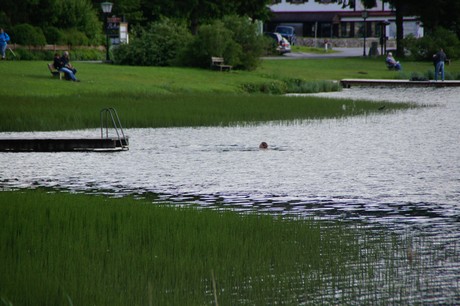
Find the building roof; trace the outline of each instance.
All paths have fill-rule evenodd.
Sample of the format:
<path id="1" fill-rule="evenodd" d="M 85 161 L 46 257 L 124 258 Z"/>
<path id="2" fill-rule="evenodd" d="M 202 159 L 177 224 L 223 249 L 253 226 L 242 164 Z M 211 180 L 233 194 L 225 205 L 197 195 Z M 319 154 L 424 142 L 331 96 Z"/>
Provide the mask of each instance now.
<path id="1" fill-rule="evenodd" d="M 272 22 L 336 22 L 346 18 L 348 22 L 349 21 L 355 20 L 358 21 L 362 21 L 362 11 L 349 12 L 337 11 L 332 12 L 272 12 L 273 16 L 271 19 Z M 396 15 L 392 12 L 386 11 L 368 11 L 368 20 L 372 20 L 373 17 L 377 20 L 382 20 L 386 18 L 390 18 Z"/>

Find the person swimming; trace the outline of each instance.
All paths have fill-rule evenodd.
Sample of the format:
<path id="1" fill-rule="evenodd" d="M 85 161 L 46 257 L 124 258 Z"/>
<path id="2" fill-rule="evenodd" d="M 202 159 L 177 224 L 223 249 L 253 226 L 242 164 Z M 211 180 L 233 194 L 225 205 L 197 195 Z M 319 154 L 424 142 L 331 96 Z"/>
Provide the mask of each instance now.
<path id="1" fill-rule="evenodd" d="M 268 144 L 266 142 L 262 142 L 261 144 L 260 142 L 259 149 L 267 149 L 268 148 Z"/>

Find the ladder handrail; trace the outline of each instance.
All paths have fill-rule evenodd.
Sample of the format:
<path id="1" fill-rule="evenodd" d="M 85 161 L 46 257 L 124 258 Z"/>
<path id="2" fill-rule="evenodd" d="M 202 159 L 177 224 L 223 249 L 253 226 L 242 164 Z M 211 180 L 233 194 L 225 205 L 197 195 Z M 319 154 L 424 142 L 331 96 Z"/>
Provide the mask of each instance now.
<path id="1" fill-rule="evenodd" d="M 125 145 L 123 143 L 123 139 L 126 140 L 126 138 L 118 115 L 116 110 L 115 109 L 110 107 L 111 108 L 105 108 L 100 111 L 101 125 L 101 139 L 105 138 L 104 137 L 104 132 L 103 134 L 104 128 L 104 113 L 105 115 L 105 124 L 106 138 L 108 138 L 108 116 L 110 115 L 111 120 L 119 141 L 121 148 L 125 148 Z M 120 138 L 120 134 L 118 130 L 119 128 L 122 135 Z M 116 117 L 116 122 L 115 120 Z"/>

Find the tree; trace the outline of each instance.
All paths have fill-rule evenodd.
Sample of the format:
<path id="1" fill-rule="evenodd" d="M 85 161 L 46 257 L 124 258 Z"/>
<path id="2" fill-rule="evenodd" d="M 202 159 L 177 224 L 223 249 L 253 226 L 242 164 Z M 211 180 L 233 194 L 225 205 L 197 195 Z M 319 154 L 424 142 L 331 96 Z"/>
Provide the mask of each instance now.
<path id="1" fill-rule="evenodd" d="M 51 27 L 55 27 L 60 29 L 76 31 L 75 29 L 83 33 L 94 43 L 98 43 L 98 37 L 102 27 L 96 10 L 90 0 L 68 0 L 64 1 L 58 0 L 2 0 L 2 4 L 0 7 L 3 13 L 2 15 L 6 15 L 9 25 L 27 24 L 44 29 Z"/>
<path id="2" fill-rule="evenodd" d="M 185 20 L 192 32 L 196 34 L 199 26 L 215 19 L 220 19 L 228 15 L 246 16 L 254 19 L 263 20 L 267 20 L 270 12 L 267 6 L 272 2 L 269 0 L 254 0 L 250 1 L 244 0 L 228 0 L 224 1 L 218 0 L 158 0 L 154 1 L 148 0 L 118 0 L 114 6 L 114 14 L 121 16 L 125 16 L 131 25 L 140 25 L 145 26 L 151 22 L 158 21 L 162 17 Z M 93 6 L 99 5 L 99 1 L 93 0 Z"/>

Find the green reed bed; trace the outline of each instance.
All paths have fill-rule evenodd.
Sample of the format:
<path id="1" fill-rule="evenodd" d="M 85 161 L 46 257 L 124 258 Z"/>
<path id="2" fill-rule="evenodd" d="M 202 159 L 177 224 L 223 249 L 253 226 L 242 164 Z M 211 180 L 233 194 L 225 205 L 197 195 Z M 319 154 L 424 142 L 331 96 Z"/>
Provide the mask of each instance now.
<path id="1" fill-rule="evenodd" d="M 119 92 L 109 95 L 74 95 L 66 98 L 58 97 L 37 97 L 33 98 L 19 96 L 11 97 L 5 96 L 0 106 L 0 131 L 41 131 L 95 128 L 100 127 L 100 109 L 107 107 L 115 107 L 125 128 L 203 126 L 231 126 L 247 124 L 255 124 L 273 120 L 286 121 L 309 119 L 321 119 L 389 112 L 415 107 L 415 105 L 407 103 L 374 102 L 366 101 L 349 101 L 337 99 L 326 99 L 315 97 L 293 97 L 264 95 L 194 94 L 161 95 L 141 94 L 132 94 L 124 92 Z M 378 109 L 385 105 L 384 111 Z"/>
<path id="2" fill-rule="evenodd" d="M 394 299 L 401 300 L 416 297 L 419 292 L 411 286 L 423 279 L 422 257 L 415 254 L 410 259 L 407 253 L 414 243 L 383 231 L 375 235 L 363 228 L 344 224 L 278 217 L 269 215 L 242 214 L 226 211 L 200 210 L 196 208 L 155 205 L 146 201 L 129 198 L 113 199 L 104 197 L 58 193 L 48 193 L 42 190 L 0 192 L 0 301 L 9 305 L 213 305 L 217 302 L 221 305 L 270 305 L 327 304 L 386 303 Z M 421 266 L 420 273 L 403 277 L 416 265 Z"/>

